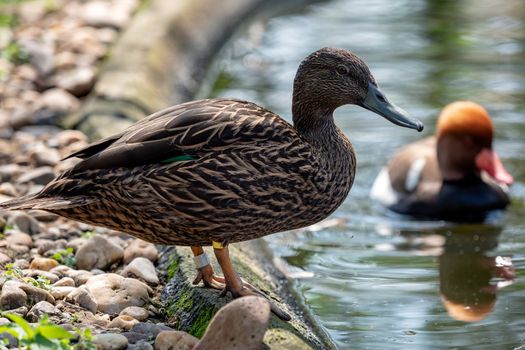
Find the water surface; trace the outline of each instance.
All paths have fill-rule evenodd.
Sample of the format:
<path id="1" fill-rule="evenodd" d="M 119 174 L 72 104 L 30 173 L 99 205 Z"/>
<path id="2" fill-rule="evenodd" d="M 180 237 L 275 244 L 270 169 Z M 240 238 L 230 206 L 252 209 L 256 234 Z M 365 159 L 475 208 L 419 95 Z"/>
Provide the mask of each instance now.
<path id="1" fill-rule="evenodd" d="M 521 0 L 434 1 L 334 0 L 314 4 L 293 13 L 253 22 L 223 53 L 217 64 L 218 78 L 210 95 L 248 99 L 270 108 L 290 121 L 291 89 L 293 77 L 300 61 L 307 54 L 323 46 L 350 48 L 368 63 L 381 88 L 391 100 L 422 120 L 427 125 L 423 134 L 394 126 L 376 115 L 354 106 L 339 108 L 336 113 L 336 121 L 353 142 L 358 155 L 358 174 L 350 196 L 328 222 L 300 232 L 280 233 L 267 238 L 275 254 L 287 262 L 289 270 L 298 278 L 295 283 L 315 316 L 341 349 L 513 349 L 525 343 L 525 226 L 523 217 L 525 204 L 525 126 L 524 122 L 525 104 L 525 2 Z M 402 145 L 432 133 L 440 108 L 451 101 L 469 98 L 485 106 L 492 115 L 497 130 L 495 146 L 508 170 L 514 175 L 516 182 L 512 189 L 513 203 L 506 215 L 496 215 L 489 223 L 477 225 L 451 225 L 444 222 L 418 222 L 392 215 L 368 199 L 368 192 L 376 174 L 394 151 Z"/>

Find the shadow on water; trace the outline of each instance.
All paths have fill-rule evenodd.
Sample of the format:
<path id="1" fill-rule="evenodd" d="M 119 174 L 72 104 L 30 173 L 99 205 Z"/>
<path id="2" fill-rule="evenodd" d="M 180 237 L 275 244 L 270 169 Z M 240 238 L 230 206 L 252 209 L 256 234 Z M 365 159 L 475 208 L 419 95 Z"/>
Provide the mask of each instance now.
<path id="1" fill-rule="evenodd" d="M 358 172 L 350 196 L 329 220 L 304 230 L 277 234 L 266 238 L 315 315 L 341 349 L 418 349 L 441 348 L 511 349 L 525 344 L 525 226 L 523 216 L 525 205 L 525 170 L 523 166 L 525 94 L 525 3 L 521 0 L 400 0 L 332 0 L 309 5 L 291 13 L 257 19 L 223 51 L 216 63 L 217 81 L 202 94 L 208 96 L 229 96 L 254 101 L 290 120 L 291 92 L 292 81 L 299 62 L 307 54 L 323 46 L 346 47 L 364 58 L 388 98 L 425 122 L 426 127 L 423 135 L 389 125 L 382 119 L 354 106 L 336 110 L 336 122 L 350 138 L 357 152 Z M 368 192 L 377 173 L 396 149 L 409 142 L 432 133 L 437 115 L 444 104 L 461 99 L 471 99 L 485 106 L 492 115 L 497 132 L 495 146 L 505 165 L 515 179 L 511 192 L 513 203 L 505 215 L 480 225 L 453 225 L 443 222 L 418 222 L 390 214 L 368 198 Z"/>

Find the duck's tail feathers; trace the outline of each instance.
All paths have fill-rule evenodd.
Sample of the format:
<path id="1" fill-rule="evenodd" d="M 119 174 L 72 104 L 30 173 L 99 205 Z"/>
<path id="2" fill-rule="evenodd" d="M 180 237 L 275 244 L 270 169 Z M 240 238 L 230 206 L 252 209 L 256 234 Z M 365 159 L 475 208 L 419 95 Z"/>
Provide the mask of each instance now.
<path id="1" fill-rule="evenodd" d="M 85 204 L 87 202 L 85 198 L 70 198 L 48 197 L 44 197 L 38 198 L 33 195 L 18 198 L 4 202 L 0 202 L 0 209 L 9 210 L 20 210 L 37 209 L 50 211 L 63 209 L 67 209 Z"/>

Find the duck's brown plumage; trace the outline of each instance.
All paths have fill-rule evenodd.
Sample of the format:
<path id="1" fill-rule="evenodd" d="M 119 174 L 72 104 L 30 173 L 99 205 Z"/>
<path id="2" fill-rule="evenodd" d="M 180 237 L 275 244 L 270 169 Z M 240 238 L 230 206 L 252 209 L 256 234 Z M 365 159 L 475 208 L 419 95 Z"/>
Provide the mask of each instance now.
<path id="1" fill-rule="evenodd" d="M 16 209 L 39 208 L 70 218 L 127 232 L 148 241 L 180 245 L 208 245 L 213 241 L 235 242 L 251 239 L 284 230 L 307 226 L 325 218 L 343 202 L 353 183 L 356 165 L 354 150 L 349 141 L 335 124 L 332 113 L 338 106 L 349 103 L 366 105 L 367 98 L 378 99 L 388 104 L 375 85 L 375 81 L 364 63 L 348 51 L 337 49 L 322 49 L 307 57 L 299 69 L 294 83 L 293 126 L 275 114 L 252 103 L 233 99 L 208 99 L 181 104 L 158 112 L 136 123 L 123 132 L 93 144 L 70 156 L 84 159 L 74 167 L 59 176 L 35 196 L 0 205 L 0 207 Z M 404 125 L 419 129 L 423 126 L 407 119 Z M 392 118 L 391 112 L 385 112 L 388 118 Z"/>

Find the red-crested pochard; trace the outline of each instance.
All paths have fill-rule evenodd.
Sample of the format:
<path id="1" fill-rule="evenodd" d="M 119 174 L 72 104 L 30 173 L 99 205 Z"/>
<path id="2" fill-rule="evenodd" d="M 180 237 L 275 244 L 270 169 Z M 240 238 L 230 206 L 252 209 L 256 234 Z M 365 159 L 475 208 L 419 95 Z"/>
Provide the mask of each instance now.
<path id="1" fill-rule="evenodd" d="M 435 135 L 408 145 L 401 149 L 380 172 L 373 185 L 370 197 L 379 201 L 395 212 L 420 218 L 459 221 L 482 221 L 490 211 L 506 208 L 510 201 L 507 191 L 514 179 L 506 170 L 492 147 L 494 128 L 489 115 L 483 107 L 471 101 L 459 101 L 447 105 L 442 111 L 438 120 Z"/>

